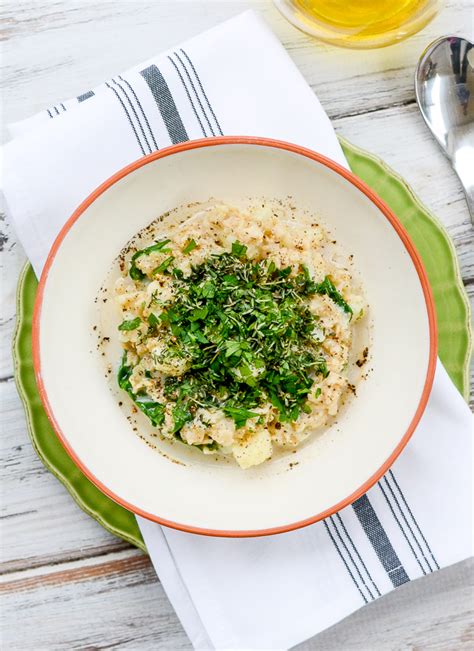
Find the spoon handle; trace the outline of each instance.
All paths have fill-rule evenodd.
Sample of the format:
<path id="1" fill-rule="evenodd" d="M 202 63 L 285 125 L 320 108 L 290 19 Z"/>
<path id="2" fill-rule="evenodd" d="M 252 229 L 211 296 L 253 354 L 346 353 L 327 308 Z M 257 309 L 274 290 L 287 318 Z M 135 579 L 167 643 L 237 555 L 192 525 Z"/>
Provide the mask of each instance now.
<path id="1" fill-rule="evenodd" d="M 453 167 L 460 181 L 464 191 L 467 205 L 470 213 L 472 223 L 474 226 L 474 157 L 471 154 L 468 161 L 457 155 L 453 163 Z"/>

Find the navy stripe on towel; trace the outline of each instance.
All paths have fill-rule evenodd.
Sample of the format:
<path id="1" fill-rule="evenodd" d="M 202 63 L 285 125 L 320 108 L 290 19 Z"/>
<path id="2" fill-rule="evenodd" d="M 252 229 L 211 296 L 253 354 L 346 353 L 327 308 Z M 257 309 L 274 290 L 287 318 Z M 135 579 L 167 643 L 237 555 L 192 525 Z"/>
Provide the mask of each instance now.
<path id="1" fill-rule="evenodd" d="M 94 96 L 95 93 L 91 90 L 90 90 L 78 96 L 77 97 L 78 102 L 82 102 L 88 99 L 93 96 Z"/>
<path id="2" fill-rule="evenodd" d="M 179 77 L 187 96 L 195 116 L 199 123 L 203 136 L 206 137 L 208 135 L 205 130 L 189 91 L 189 90 L 177 65 L 173 59 L 169 55 L 168 58 L 170 62 L 171 62 L 175 69 Z"/>
<path id="3" fill-rule="evenodd" d="M 348 539 L 350 544 L 356 555 L 369 580 L 376 592 L 378 596 L 381 596 L 381 593 L 378 587 L 374 581 L 369 571 L 351 537 L 348 532 L 346 528 L 343 520 L 339 512 L 334 515 L 338 519 L 339 523 L 342 527 L 342 529 Z"/>
<path id="4" fill-rule="evenodd" d="M 389 499 L 387 494 L 384 489 L 381 481 L 379 481 L 378 485 L 397 524 L 409 547 L 420 568 L 424 575 L 428 574 L 427 573 L 416 553 L 404 528 L 394 509 L 394 507 Z"/>
<path id="5" fill-rule="evenodd" d="M 154 146 L 157 151 L 159 149 L 152 130 L 145 112 L 144 111 L 141 103 L 134 90 L 132 86 L 126 79 L 119 75 L 119 79 L 129 88 L 139 108 L 150 133 L 151 138 Z"/>
<path id="6" fill-rule="evenodd" d="M 326 521 L 323 520 L 324 525 L 329 536 L 333 544 L 345 566 L 347 571 L 353 582 L 360 594 L 365 603 L 369 603 L 367 598 L 362 591 L 351 570 L 337 543 Z"/>
<path id="7" fill-rule="evenodd" d="M 113 79 L 112 78 L 112 83 L 119 88 L 122 92 L 125 98 L 126 99 L 135 119 L 136 123 L 139 128 L 146 146 L 149 150 L 148 154 L 152 152 L 152 149 L 149 143 L 148 139 L 146 135 L 140 119 L 130 98 L 130 97 L 122 84 Z"/>
<path id="8" fill-rule="evenodd" d="M 179 114 L 175 103 L 165 79 L 156 65 L 152 65 L 140 72 L 140 73 L 148 85 L 157 105 L 170 137 L 172 143 L 175 144 L 189 140 L 186 130 Z"/>
<path id="9" fill-rule="evenodd" d="M 332 524 L 336 533 L 337 537 L 346 553 L 350 562 L 354 567 L 357 574 L 356 579 L 358 583 L 361 590 L 363 585 L 369 594 L 370 600 L 374 600 L 374 596 L 371 590 L 363 576 L 361 572 L 361 569 L 355 561 L 353 556 L 348 546 L 344 540 L 340 531 L 333 516 L 330 516 L 328 519 Z"/>
<path id="10" fill-rule="evenodd" d="M 400 586 L 410 580 L 394 549 L 382 525 L 367 496 L 364 495 L 353 503 L 352 506 L 359 521 L 374 549 L 380 561 L 387 573 L 394 587 Z"/>
<path id="11" fill-rule="evenodd" d="M 405 507 L 413 522 L 416 529 L 425 545 L 430 556 L 433 562 L 439 571 L 440 567 L 425 537 L 407 501 L 395 476 L 392 470 L 389 470 L 388 475 L 392 480 L 398 492 Z"/>
<path id="12" fill-rule="evenodd" d="M 181 65 L 191 86 L 191 87 L 206 121 L 212 135 L 215 136 L 216 134 L 212 125 L 211 122 L 212 121 L 207 114 L 200 97 L 197 91 L 194 83 L 191 76 L 186 64 L 176 51 L 174 54 Z"/>
<path id="13" fill-rule="evenodd" d="M 113 86 L 106 82 L 106 86 L 113 92 L 120 103 L 122 107 L 130 125 L 143 155 L 147 154 L 146 153 L 141 142 L 132 120 L 130 115 L 122 99 L 116 90 Z"/>
<path id="14" fill-rule="evenodd" d="M 220 135 L 223 135 L 223 132 L 211 105 L 202 84 L 199 76 L 190 58 L 186 52 L 182 48 L 180 51 L 186 59 L 190 65 L 195 76 L 202 93 L 209 109 L 210 110 L 218 129 Z"/>

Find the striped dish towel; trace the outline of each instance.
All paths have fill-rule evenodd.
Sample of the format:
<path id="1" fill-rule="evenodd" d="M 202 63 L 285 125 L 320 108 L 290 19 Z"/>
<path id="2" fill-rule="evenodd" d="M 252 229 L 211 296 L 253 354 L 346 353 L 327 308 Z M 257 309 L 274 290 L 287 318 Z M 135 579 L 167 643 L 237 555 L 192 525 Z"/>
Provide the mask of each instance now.
<path id="1" fill-rule="evenodd" d="M 391 470 L 365 496 L 329 519 L 298 531 L 259 539 L 215 539 L 174 531 L 139 518 L 139 524 L 158 575 L 195 649 L 287 649 L 310 637 L 400 585 L 468 557 L 471 553 L 471 418 L 468 408 L 439 363 L 433 390 L 424 415 L 412 439 Z M 6 167 L 3 182 L 8 214 L 37 273 L 41 272 L 46 255 L 61 226 L 86 195 L 113 173 L 141 156 L 176 142 L 222 134 L 266 136 L 291 141 L 314 149 L 347 166 L 326 114 L 278 41 L 256 15 L 248 11 L 177 48 L 140 65 L 79 96 L 62 102 L 27 120 L 10 126 L 13 139 L 4 149 Z"/>

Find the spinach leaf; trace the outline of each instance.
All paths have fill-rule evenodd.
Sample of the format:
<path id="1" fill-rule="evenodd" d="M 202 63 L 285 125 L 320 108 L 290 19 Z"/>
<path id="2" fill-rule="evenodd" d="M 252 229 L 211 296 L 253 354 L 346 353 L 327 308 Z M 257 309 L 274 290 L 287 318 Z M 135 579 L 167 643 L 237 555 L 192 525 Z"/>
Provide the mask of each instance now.
<path id="1" fill-rule="evenodd" d="M 123 331 L 131 331 L 138 328 L 139 327 L 141 323 L 141 318 L 137 317 L 132 320 L 125 320 L 118 326 L 118 330 Z"/>
<path id="2" fill-rule="evenodd" d="M 150 420 L 155 427 L 163 424 L 164 420 L 165 407 L 161 404 L 152 400 L 145 396 L 136 396 L 133 391 L 131 386 L 130 379 L 133 370 L 131 366 L 127 364 L 127 353 L 125 352 L 122 358 L 117 377 L 119 387 L 127 392 L 136 405 Z"/>
<path id="3" fill-rule="evenodd" d="M 152 425 L 156 427 L 163 424 L 165 419 L 165 407 L 161 404 L 152 400 L 147 397 L 134 397 L 134 401 L 137 406 L 151 421 Z"/>

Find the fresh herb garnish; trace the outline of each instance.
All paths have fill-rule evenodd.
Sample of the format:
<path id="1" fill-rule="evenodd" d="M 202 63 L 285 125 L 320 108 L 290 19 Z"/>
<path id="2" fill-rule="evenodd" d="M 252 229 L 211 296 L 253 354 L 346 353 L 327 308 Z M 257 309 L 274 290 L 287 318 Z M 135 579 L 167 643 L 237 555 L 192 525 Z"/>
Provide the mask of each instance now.
<path id="1" fill-rule="evenodd" d="M 330 279 L 326 275 L 325 280 L 318 284 L 316 290 L 318 294 L 323 294 L 327 295 L 338 305 L 343 309 L 345 313 L 353 314 L 353 310 L 347 303 L 342 296 L 338 291 Z"/>
<path id="2" fill-rule="evenodd" d="M 132 320 L 125 320 L 118 326 L 118 330 L 123 331 L 131 331 L 138 328 L 140 326 L 141 322 L 141 321 L 140 317 L 137 317 Z"/>
<path id="3" fill-rule="evenodd" d="M 166 240 L 158 241 L 152 245 L 143 249 L 137 251 L 132 255 L 129 273 L 130 277 L 134 280 L 141 280 L 145 278 L 145 274 L 136 266 L 136 260 L 143 256 L 147 256 L 155 252 L 168 253 L 172 250 L 164 247 L 171 241 L 168 239 L 164 239 Z"/>
<path id="4" fill-rule="evenodd" d="M 236 240 L 229 252 L 213 255 L 199 265 L 192 267 L 188 276 L 171 269 L 174 294 L 173 299 L 164 304 L 159 319 L 150 313 L 148 324 L 166 345 L 165 357 L 187 359 L 183 375 L 164 377 L 164 396 L 172 404 L 173 432 L 178 438 L 183 425 L 192 421 L 198 408 L 220 409 L 235 422 L 237 428 L 244 427 L 249 419 L 263 419 L 255 409 L 270 402 L 276 410 L 279 422 L 294 422 L 302 412 L 311 413 L 307 399 L 318 376 L 325 378 L 329 373 L 319 337 L 313 336 L 316 329 L 321 333 L 317 318 L 310 310 L 307 304 L 309 298 L 317 293 L 326 295 L 347 313 L 352 314 L 352 310 L 328 276 L 320 284 L 314 281 L 304 265 L 295 273 L 292 267 L 280 268 L 271 260 L 253 261 L 247 257 L 247 247 Z M 152 273 L 168 270 L 174 259 L 170 255 Z M 183 253 L 193 250 L 195 243 L 193 239 L 184 246 Z M 169 252 L 164 247 L 170 240 L 158 244 L 161 252 Z M 155 423 L 162 408 L 160 404 L 154 417 Z M 319 387 L 314 394 L 317 398 L 322 391 Z"/>
<path id="5" fill-rule="evenodd" d="M 187 255 L 188 254 L 194 250 L 197 246 L 197 245 L 194 239 L 190 239 L 182 250 L 183 254 Z"/>
<path id="6" fill-rule="evenodd" d="M 158 273 L 163 273 L 170 266 L 174 259 L 174 256 L 169 256 L 158 266 L 152 271 L 152 275 L 154 275 Z"/>
<path id="7" fill-rule="evenodd" d="M 122 358 L 121 364 L 118 371 L 117 378 L 119 387 L 127 392 L 137 406 L 150 420 L 153 426 L 157 427 L 164 423 L 164 419 L 165 409 L 163 405 L 150 399 L 146 396 L 139 396 L 134 393 L 131 386 L 130 379 L 133 369 L 130 365 L 127 364 L 127 353 L 125 352 Z"/>
<path id="8" fill-rule="evenodd" d="M 245 256 L 247 251 L 247 247 L 236 240 L 232 245 L 232 254 L 240 258 Z"/>
<path id="9" fill-rule="evenodd" d="M 239 428 L 245 425 L 248 419 L 253 418 L 259 417 L 261 415 L 259 414 L 243 408 L 239 408 L 226 406 L 223 410 L 229 416 L 233 418 L 237 428 Z"/>

